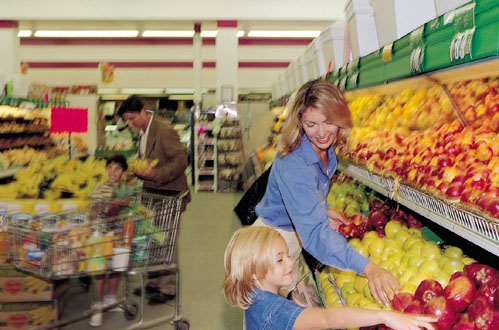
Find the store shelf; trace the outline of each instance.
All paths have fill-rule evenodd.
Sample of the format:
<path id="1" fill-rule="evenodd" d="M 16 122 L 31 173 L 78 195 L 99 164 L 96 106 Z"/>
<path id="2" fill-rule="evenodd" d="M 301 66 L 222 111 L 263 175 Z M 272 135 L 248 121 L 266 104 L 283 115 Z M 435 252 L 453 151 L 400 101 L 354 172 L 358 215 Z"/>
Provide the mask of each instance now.
<path id="1" fill-rule="evenodd" d="M 498 256 L 499 256 L 499 222 L 492 222 L 479 215 L 450 204 L 444 201 L 424 193 L 418 190 L 403 184 L 398 184 L 391 179 L 387 178 L 371 173 L 366 169 L 346 161 L 339 161 L 338 169 L 350 175 L 364 184 L 386 196 L 394 199 L 398 202 L 447 229 Z"/>

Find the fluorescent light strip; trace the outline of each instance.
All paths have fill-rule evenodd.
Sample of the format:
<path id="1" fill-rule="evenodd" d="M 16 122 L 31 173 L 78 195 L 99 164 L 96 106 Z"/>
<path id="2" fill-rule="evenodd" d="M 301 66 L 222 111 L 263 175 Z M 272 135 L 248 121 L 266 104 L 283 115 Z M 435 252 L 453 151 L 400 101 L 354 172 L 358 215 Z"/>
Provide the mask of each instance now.
<path id="1" fill-rule="evenodd" d="M 34 35 L 36 37 L 138 37 L 138 30 L 37 30 Z"/>
<path id="2" fill-rule="evenodd" d="M 31 37 L 32 33 L 32 31 L 30 30 L 19 30 L 18 33 L 18 37 Z"/>
<path id="3" fill-rule="evenodd" d="M 165 90 L 164 88 L 132 88 L 126 89 L 128 88 L 122 88 L 121 91 L 122 94 L 163 94 Z"/>
<path id="4" fill-rule="evenodd" d="M 142 37 L 193 37 L 194 33 L 194 31 L 190 30 L 177 31 L 169 30 L 146 30 L 142 32 Z"/>
<path id="5" fill-rule="evenodd" d="M 306 31 L 269 31 L 257 30 L 253 30 L 248 32 L 248 37 L 264 37 L 287 38 L 312 38 L 320 36 L 320 31 L 310 31 L 312 30 Z"/>
<path id="6" fill-rule="evenodd" d="M 207 30 L 205 31 L 201 31 L 201 37 L 204 38 L 216 37 L 218 32 L 217 30 Z M 237 37 L 239 38 L 244 36 L 245 32 L 246 31 L 240 30 L 238 31 L 237 32 Z"/>

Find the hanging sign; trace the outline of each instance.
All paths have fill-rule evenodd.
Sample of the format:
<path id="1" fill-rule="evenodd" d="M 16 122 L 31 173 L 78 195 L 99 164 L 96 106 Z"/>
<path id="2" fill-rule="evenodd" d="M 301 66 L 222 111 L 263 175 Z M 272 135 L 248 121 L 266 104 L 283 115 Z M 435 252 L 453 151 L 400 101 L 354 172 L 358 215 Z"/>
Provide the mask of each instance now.
<path id="1" fill-rule="evenodd" d="M 101 77 L 101 82 L 105 84 L 112 83 L 114 79 L 114 66 L 110 64 L 107 62 L 102 62 L 99 66 L 100 73 Z"/>

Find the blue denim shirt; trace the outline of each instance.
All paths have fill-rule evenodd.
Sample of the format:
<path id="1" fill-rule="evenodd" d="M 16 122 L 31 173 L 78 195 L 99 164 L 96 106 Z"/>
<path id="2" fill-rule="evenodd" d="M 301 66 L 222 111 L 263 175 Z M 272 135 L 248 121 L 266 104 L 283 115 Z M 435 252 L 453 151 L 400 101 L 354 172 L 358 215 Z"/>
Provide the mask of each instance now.
<path id="1" fill-rule="evenodd" d="M 324 264 L 341 269 L 351 269 L 361 275 L 369 260 L 358 254 L 354 248 L 347 244 L 345 238 L 330 227 L 326 211 L 329 206 L 326 200 L 331 180 L 337 166 L 336 156 L 332 147 L 328 150 L 328 165 L 326 170 L 315 152 L 309 138 L 304 134 L 301 144 L 291 153 L 282 158 L 276 156 L 270 173 L 265 195 L 255 209 L 258 216 L 262 217 L 264 222 L 268 225 L 290 231 L 296 231 L 305 249 L 318 260 Z"/>
<path id="2" fill-rule="evenodd" d="M 245 313 L 246 330 L 292 330 L 296 320 L 299 315 L 305 308 L 298 305 L 293 301 L 284 298 L 271 292 L 256 289 L 256 293 L 252 297 L 254 303 L 248 307 Z"/>

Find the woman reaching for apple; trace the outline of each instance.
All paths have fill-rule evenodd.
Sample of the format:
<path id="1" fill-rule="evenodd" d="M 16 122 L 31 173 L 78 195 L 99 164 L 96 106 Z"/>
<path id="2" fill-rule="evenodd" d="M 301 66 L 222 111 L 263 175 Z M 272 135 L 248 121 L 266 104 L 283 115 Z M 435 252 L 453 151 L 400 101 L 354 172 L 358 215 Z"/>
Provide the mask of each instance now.
<path id="1" fill-rule="evenodd" d="M 345 221 L 342 216 L 330 208 L 326 200 L 331 180 L 337 166 L 334 147 L 346 148 L 348 135 L 352 125 L 348 105 L 340 91 L 332 84 L 324 80 L 315 80 L 305 84 L 300 88 L 290 109 L 290 115 L 283 127 L 278 154 L 275 159 L 270 173 L 265 194 L 255 210 L 259 217 L 254 225 L 272 227 L 280 232 L 287 242 L 290 257 L 294 260 L 298 260 L 302 248 L 324 264 L 342 269 L 351 269 L 368 277 L 371 293 L 378 302 L 387 305 L 401 287 L 395 276 L 359 254 L 354 248 L 348 245 L 344 237 L 337 232 L 338 226 Z M 295 262 L 295 281 L 299 265 Z"/>

